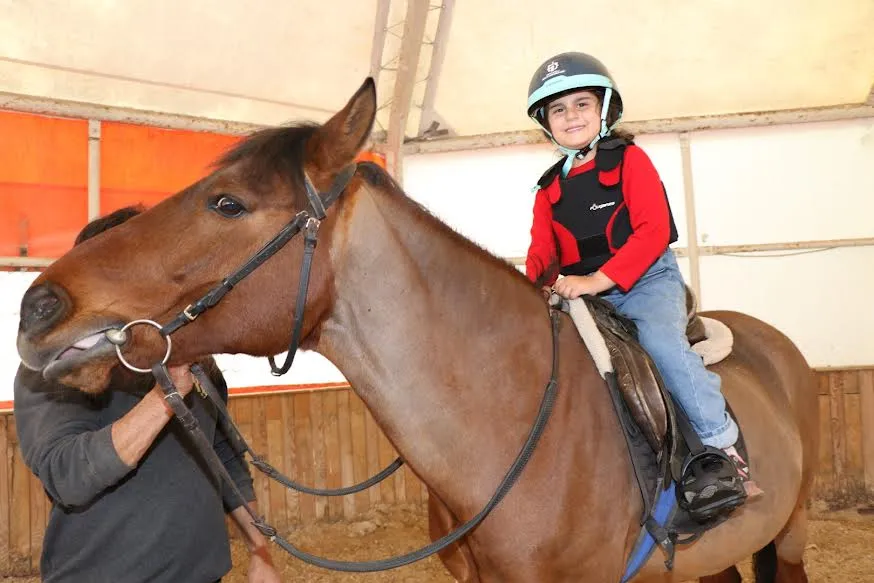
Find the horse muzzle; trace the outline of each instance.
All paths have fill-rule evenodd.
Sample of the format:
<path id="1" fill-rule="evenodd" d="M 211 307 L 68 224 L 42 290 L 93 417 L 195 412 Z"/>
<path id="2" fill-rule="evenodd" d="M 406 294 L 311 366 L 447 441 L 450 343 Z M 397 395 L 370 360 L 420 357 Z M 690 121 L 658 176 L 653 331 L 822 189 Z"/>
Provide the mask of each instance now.
<path id="1" fill-rule="evenodd" d="M 114 356 L 115 348 L 106 338 L 106 330 L 118 327 L 102 325 L 91 331 L 80 333 L 71 341 L 65 341 L 46 343 L 27 338 L 26 334 L 19 332 L 17 343 L 18 352 L 25 367 L 36 371 L 40 371 L 47 380 L 56 381 L 84 365 L 100 359 L 110 358 Z"/>

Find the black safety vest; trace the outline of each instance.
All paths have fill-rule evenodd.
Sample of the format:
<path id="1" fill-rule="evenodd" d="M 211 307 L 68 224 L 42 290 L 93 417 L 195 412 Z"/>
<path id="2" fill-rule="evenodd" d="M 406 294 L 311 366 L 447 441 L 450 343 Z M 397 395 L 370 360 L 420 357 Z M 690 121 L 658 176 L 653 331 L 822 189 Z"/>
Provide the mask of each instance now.
<path id="1" fill-rule="evenodd" d="M 626 147 L 634 143 L 620 138 L 614 138 L 599 144 L 595 159 L 595 169 L 564 179 L 559 175 L 565 159 L 561 160 L 543 175 L 538 183 L 543 190 L 558 178 L 561 192 L 559 200 L 552 205 L 553 220 L 565 227 L 577 240 L 580 262 L 560 268 L 563 275 L 585 275 L 594 272 L 606 263 L 626 242 L 632 233 L 632 227 L 628 210 L 623 197 L 624 162 Z M 619 165 L 619 179 L 615 185 L 603 185 L 600 180 L 601 173 L 614 170 Z M 678 234 L 663 183 L 662 187 L 668 206 L 670 225 L 669 245 L 677 240 Z"/>

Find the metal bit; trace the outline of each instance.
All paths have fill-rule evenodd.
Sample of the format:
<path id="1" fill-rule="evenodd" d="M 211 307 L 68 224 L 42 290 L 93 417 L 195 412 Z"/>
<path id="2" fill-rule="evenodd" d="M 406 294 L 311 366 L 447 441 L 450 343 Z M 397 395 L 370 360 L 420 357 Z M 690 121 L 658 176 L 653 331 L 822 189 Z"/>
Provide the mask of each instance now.
<path id="1" fill-rule="evenodd" d="M 125 344 L 128 339 L 128 335 L 127 331 L 119 329 L 110 329 L 105 332 L 105 335 L 108 341 L 117 346 L 121 346 Z"/>

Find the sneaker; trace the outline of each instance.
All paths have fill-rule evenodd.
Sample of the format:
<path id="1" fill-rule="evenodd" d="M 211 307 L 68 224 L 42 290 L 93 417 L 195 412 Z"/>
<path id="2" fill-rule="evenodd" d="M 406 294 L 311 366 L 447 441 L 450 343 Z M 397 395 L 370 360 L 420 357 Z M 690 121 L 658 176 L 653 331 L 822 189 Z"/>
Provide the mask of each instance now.
<path id="1" fill-rule="evenodd" d="M 678 500 L 682 508 L 687 511 L 692 519 L 702 524 L 729 513 L 743 504 L 748 499 L 744 483 L 733 462 L 725 451 L 707 446 L 702 452 L 688 457 L 684 462 L 681 479 L 678 484 Z"/>
<path id="2" fill-rule="evenodd" d="M 740 455 L 734 446 L 722 449 L 733 463 L 747 495 L 747 501 L 764 496 L 764 491 L 757 485 L 755 481 L 751 479 L 749 465 Z"/>

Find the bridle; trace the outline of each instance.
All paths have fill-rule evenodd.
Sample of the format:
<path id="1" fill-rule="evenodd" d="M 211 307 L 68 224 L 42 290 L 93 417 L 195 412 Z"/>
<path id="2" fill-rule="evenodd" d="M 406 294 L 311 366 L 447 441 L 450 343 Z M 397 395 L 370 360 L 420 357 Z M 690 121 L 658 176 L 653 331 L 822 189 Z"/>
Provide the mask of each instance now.
<path id="1" fill-rule="evenodd" d="M 395 568 L 420 560 L 438 552 L 457 541 L 477 526 L 507 494 L 527 464 L 550 416 L 557 392 L 558 348 L 558 318 L 556 310 L 550 310 L 553 355 L 551 373 L 536 419 L 521 450 L 489 501 L 478 514 L 449 534 L 416 551 L 385 560 L 358 562 L 337 561 L 314 556 L 297 548 L 282 537 L 253 510 L 242 495 L 202 431 L 195 417 L 174 385 L 166 365 L 172 350 L 171 335 L 194 321 L 202 314 L 219 303 L 226 294 L 282 248 L 299 233 L 304 232 L 304 252 L 295 307 L 294 324 L 285 361 L 281 367 L 277 367 L 272 356 L 268 357 L 272 374 L 279 376 L 290 370 L 300 339 L 312 261 L 321 222 L 326 216 L 326 211 L 343 193 L 357 170 L 357 164 L 350 164 L 338 174 L 329 190 L 324 195 L 318 192 L 304 171 L 303 177 L 309 208 L 300 212 L 242 266 L 197 300 L 187 306 L 165 325 L 147 319 L 135 320 L 120 328 L 106 331 L 105 336 L 115 347 L 118 358 L 124 366 L 135 372 L 152 373 L 165 394 L 165 401 L 188 432 L 205 461 L 228 485 L 253 519 L 253 524 L 267 537 L 295 557 L 313 565 L 332 570 L 351 572 L 371 572 Z M 222 400 L 201 366 L 196 364 L 190 367 L 203 395 L 211 400 L 220 415 L 223 428 L 239 452 L 250 454 L 254 466 L 271 478 L 294 490 L 319 496 L 343 496 L 364 490 L 386 478 L 403 465 L 403 460 L 398 458 L 378 474 L 359 484 L 335 490 L 314 489 L 298 484 L 284 476 L 251 449 L 232 420 Z M 126 360 L 120 348 L 129 340 L 128 329 L 136 325 L 147 325 L 157 328 L 168 345 L 163 359 L 148 369 L 135 367 Z"/>
<path id="2" fill-rule="evenodd" d="M 343 169 L 336 177 L 330 189 L 323 196 L 316 190 L 307 174 L 303 173 L 305 189 L 310 208 L 299 212 L 269 241 L 240 267 L 216 286 L 176 315 L 170 322 L 163 326 L 157 326 L 161 335 L 167 340 L 168 349 L 165 355 L 164 364 L 168 360 L 171 346 L 170 336 L 194 321 L 202 314 L 219 303 L 228 292 L 279 251 L 298 234 L 304 232 L 304 252 L 295 307 L 295 320 L 285 362 L 281 367 L 277 367 L 272 356 L 268 357 L 272 374 L 280 377 L 290 369 L 299 344 L 313 256 L 318 240 L 318 233 L 321 222 L 326 216 L 326 211 L 343 193 L 357 170 L 357 164 L 351 164 Z M 120 347 L 128 338 L 119 336 L 107 337 L 115 345 L 118 357 L 127 368 L 140 372 L 152 372 L 132 367 L 123 357 Z M 123 330 L 135 323 L 131 322 Z M 150 321 L 134 321 L 144 323 Z"/>
<path id="3" fill-rule="evenodd" d="M 357 170 L 357 164 L 351 164 L 343 169 L 336 177 L 329 191 L 324 195 L 318 193 L 305 171 L 303 175 L 306 194 L 309 201 L 309 208 L 299 212 L 269 241 L 240 267 L 216 286 L 178 313 L 170 322 L 163 326 L 152 320 L 133 320 L 120 329 L 111 329 L 106 332 L 106 337 L 115 347 L 118 358 L 125 367 L 135 372 L 148 373 L 153 371 L 134 366 L 126 360 L 120 349 L 128 340 L 127 330 L 137 324 L 147 325 L 157 328 L 168 346 L 161 364 L 166 364 L 169 359 L 172 344 L 171 335 L 194 321 L 202 314 L 219 303 L 227 293 L 278 252 L 299 233 L 304 232 L 304 252 L 294 313 L 295 320 L 285 361 L 281 367 L 277 367 L 272 356 L 268 357 L 273 376 L 281 376 L 289 371 L 299 344 L 313 256 L 318 240 L 318 232 L 321 222 L 326 216 L 326 211 L 343 193 Z"/>

